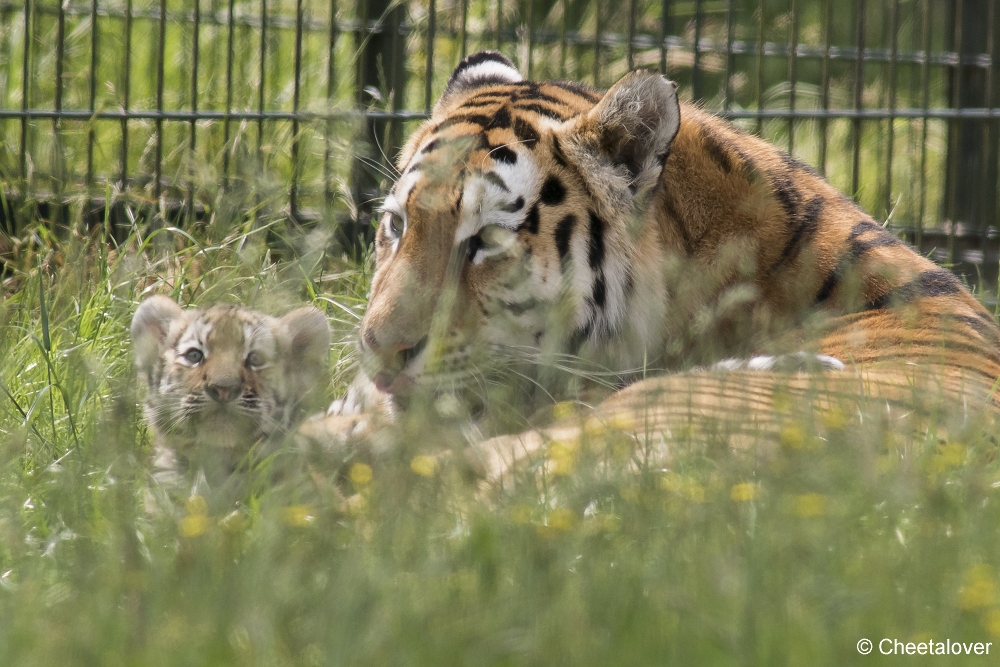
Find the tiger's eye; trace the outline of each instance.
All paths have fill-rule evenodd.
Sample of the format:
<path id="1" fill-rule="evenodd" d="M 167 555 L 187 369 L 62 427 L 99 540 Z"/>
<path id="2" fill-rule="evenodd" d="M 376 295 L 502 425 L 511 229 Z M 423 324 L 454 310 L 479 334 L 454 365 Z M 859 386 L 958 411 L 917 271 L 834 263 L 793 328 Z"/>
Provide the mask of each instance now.
<path id="1" fill-rule="evenodd" d="M 192 365 L 198 365 L 204 360 L 204 354 L 199 348 L 191 348 L 184 353 L 183 357 L 186 362 Z"/>
<path id="2" fill-rule="evenodd" d="M 405 224 L 401 216 L 395 213 L 390 213 L 389 222 L 389 228 L 393 237 L 397 238 L 401 237 L 405 229 Z"/>
<path id="3" fill-rule="evenodd" d="M 265 366 L 267 361 L 265 356 L 262 352 L 254 350 L 249 353 L 246 359 L 246 364 L 252 368 L 259 368 Z"/>

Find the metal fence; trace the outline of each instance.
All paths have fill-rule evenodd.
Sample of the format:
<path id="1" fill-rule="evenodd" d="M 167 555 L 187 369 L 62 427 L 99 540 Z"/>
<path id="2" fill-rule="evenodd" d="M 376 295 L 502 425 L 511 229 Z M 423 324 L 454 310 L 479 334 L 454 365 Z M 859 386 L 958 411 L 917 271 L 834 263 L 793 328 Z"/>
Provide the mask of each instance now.
<path id="1" fill-rule="evenodd" d="M 247 207 L 300 220 L 336 220 L 355 237 L 364 237 L 371 202 L 391 179 L 391 159 L 407 131 L 426 115 L 461 57 L 481 48 L 497 48 L 511 57 L 530 78 L 565 77 L 605 87 L 633 66 L 655 66 L 679 83 L 681 94 L 772 140 L 826 174 L 834 184 L 940 260 L 957 262 L 963 272 L 996 280 L 1000 135 L 999 0 L 636 0 L 608 4 L 599 0 L 182 0 L 0 0 L 0 222 L 9 234 L 26 220 L 42 218 L 59 225 L 79 205 L 85 218 L 98 220 L 121 204 L 188 225 L 211 215 L 226 193 L 246 194 Z"/>

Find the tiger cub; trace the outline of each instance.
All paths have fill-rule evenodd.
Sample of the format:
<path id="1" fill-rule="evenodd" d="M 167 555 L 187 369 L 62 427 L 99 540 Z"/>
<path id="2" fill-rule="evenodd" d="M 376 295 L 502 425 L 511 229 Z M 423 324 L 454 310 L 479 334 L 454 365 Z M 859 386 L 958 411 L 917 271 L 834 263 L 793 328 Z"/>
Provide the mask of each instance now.
<path id="1" fill-rule="evenodd" d="M 384 202 L 375 241 L 376 269 L 357 342 L 362 372 L 346 397 L 332 406 L 333 415 L 348 415 L 398 403 L 437 374 L 468 362 L 475 349 L 564 354 L 591 360 L 615 374 L 622 389 L 607 404 L 642 428 L 668 434 L 671 423 L 651 420 L 629 405 L 665 406 L 671 397 L 685 393 L 674 414 L 734 415 L 720 396 L 738 395 L 744 386 L 757 414 L 766 412 L 768 387 L 801 369 L 796 364 L 837 380 L 844 392 L 898 395 L 930 379 L 914 380 L 910 368 L 926 368 L 959 393 L 974 387 L 981 401 L 1000 374 L 1000 331 L 994 319 L 953 274 L 915 252 L 804 163 L 694 105 L 679 103 L 674 84 L 652 70 L 631 71 L 605 92 L 567 81 L 527 82 L 504 55 L 484 51 L 466 58 L 454 72 L 428 120 L 413 133 L 398 159 L 399 177 Z M 674 374 L 635 382 L 656 368 Z"/>
<path id="2" fill-rule="evenodd" d="M 332 335 L 324 313 L 311 306 L 296 309 L 279 319 L 236 305 L 217 304 L 205 309 L 184 309 L 166 296 L 155 295 L 140 303 L 130 324 L 138 372 L 147 388 L 143 411 L 154 438 L 154 477 L 163 482 L 175 480 L 186 471 L 200 471 L 215 479 L 234 471 L 257 443 L 288 432 L 311 390 L 324 374 Z"/>

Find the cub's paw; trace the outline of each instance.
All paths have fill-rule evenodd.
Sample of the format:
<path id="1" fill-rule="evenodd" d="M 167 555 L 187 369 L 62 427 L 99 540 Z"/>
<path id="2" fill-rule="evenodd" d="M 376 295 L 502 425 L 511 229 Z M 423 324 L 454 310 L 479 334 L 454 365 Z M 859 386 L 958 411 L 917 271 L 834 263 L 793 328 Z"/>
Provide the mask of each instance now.
<path id="1" fill-rule="evenodd" d="M 748 359 L 728 359 L 718 362 L 712 366 L 712 370 L 723 370 L 727 371 L 738 370 L 772 371 L 783 373 L 806 372 L 840 371 L 845 369 L 845 364 L 837 358 L 830 356 L 801 351 L 793 353 L 774 356 L 768 355 L 755 356 Z"/>
<path id="2" fill-rule="evenodd" d="M 372 415 L 364 414 L 342 415 L 317 414 L 304 421 L 296 431 L 295 438 L 299 445 L 308 451 L 315 447 L 315 451 L 331 453 L 344 451 L 352 444 L 363 441 L 369 437 L 372 431 Z"/>
<path id="3" fill-rule="evenodd" d="M 363 375 L 359 375 L 350 385 L 344 397 L 334 400 L 327 409 L 326 415 L 330 417 L 337 417 L 359 415 L 367 413 L 381 413 L 387 415 L 393 415 L 394 409 L 391 396 L 378 390 L 372 381 Z"/>

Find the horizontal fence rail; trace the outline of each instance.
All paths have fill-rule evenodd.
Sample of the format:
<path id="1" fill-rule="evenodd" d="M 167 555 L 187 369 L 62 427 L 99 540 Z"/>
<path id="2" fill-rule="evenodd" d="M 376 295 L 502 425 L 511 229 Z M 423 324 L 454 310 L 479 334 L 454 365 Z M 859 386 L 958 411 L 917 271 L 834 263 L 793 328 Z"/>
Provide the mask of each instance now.
<path id="1" fill-rule="evenodd" d="M 779 145 L 828 176 L 832 183 L 925 251 L 984 285 L 996 286 L 1000 219 L 1000 33 L 997 0 L 637 0 L 609 4 L 594 0 L 421 0 L 88 0 L 3 0 L 0 11 L 0 229 L 12 235 L 32 216 L 59 225 L 76 206 L 89 221 L 116 217 L 124 209 L 184 226 L 207 218 L 223 193 L 245 193 L 255 214 L 339 226 L 344 241 L 359 248 L 370 239 L 370 212 L 392 179 L 394 156 L 407 132 L 428 116 L 453 67 L 467 54 L 483 48 L 500 49 L 531 78 L 569 78 L 605 88 L 632 67 L 656 67 L 677 82 L 682 95 Z"/>

